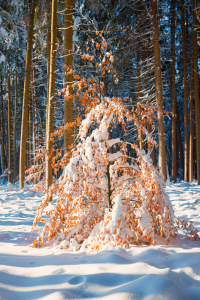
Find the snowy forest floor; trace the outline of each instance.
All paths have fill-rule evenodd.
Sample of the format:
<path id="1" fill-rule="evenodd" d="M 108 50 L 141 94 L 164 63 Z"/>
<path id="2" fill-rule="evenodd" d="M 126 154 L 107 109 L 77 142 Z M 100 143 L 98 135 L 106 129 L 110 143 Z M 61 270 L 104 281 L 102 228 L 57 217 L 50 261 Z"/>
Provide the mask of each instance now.
<path id="1" fill-rule="evenodd" d="M 193 300 L 200 300 L 200 242 L 187 241 L 181 228 L 177 238 L 168 245 L 161 239 L 156 240 L 157 246 L 134 246 L 126 250 L 118 248 L 108 248 L 96 254 L 81 252 L 70 252 L 48 245 L 42 248 L 33 248 L 29 246 L 37 236 L 39 225 L 34 233 L 30 233 L 37 207 L 41 200 L 42 194 L 32 192 L 27 188 L 20 194 L 17 187 L 5 186 L 0 185 L 0 299 L 19 300 L 43 299 L 54 300 L 94 298 L 104 300 L 132 299 L 136 300 L 180 300 L 184 299 Z M 177 218 L 194 221 L 194 225 L 200 232 L 200 187 L 195 183 L 186 183 L 181 182 L 165 187 L 172 202 Z"/>

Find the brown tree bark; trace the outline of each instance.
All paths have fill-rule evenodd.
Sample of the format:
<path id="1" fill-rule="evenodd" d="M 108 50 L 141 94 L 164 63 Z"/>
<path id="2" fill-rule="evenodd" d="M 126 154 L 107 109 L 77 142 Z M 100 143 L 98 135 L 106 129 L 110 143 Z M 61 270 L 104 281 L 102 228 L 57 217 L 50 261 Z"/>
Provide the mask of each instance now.
<path id="1" fill-rule="evenodd" d="M 3 181 L 3 185 L 5 182 L 5 178 L 4 173 L 5 169 L 5 165 L 4 148 L 4 128 L 3 123 L 4 125 L 3 110 L 3 79 L 2 75 L 0 76 L 1 80 L 1 106 L 0 123 L 0 139 L 1 155 L 1 163 L 2 171 Z"/>
<path id="2" fill-rule="evenodd" d="M 23 106 L 22 115 L 21 132 L 20 153 L 20 157 L 19 178 L 19 190 L 22 190 L 24 186 L 25 174 L 25 168 L 26 146 L 26 136 L 27 132 L 28 114 L 29 93 L 30 83 L 31 61 L 32 57 L 32 53 L 33 31 L 34 20 L 35 8 L 35 0 L 32 1 L 29 23 L 28 39 L 27 44 L 26 62 L 25 71 L 24 89 L 23 96 Z"/>
<path id="3" fill-rule="evenodd" d="M 171 27 L 171 42 L 172 62 L 172 114 L 173 112 L 172 121 L 172 179 L 175 183 L 177 179 L 177 154 L 176 135 L 176 116 L 175 118 L 176 110 L 176 98 L 175 79 L 175 13 L 176 1 L 174 0 L 172 0 L 173 10 L 172 22 Z"/>
<path id="4" fill-rule="evenodd" d="M 178 109 L 177 102 L 175 103 L 176 107 L 177 123 L 177 135 L 178 145 L 180 153 L 180 166 L 183 171 L 184 169 L 184 159 L 182 145 L 182 140 L 181 135 L 180 124 L 179 113 Z"/>
<path id="5" fill-rule="evenodd" d="M 189 181 L 192 182 L 193 182 L 193 85 L 194 75 L 193 68 L 194 70 L 193 55 L 193 48 L 192 46 L 191 61 L 191 65 L 190 82 L 190 140 L 189 157 Z"/>
<path id="6" fill-rule="evenodd" d="M 183 57 L 183 61 L 184 81 L 184 132 L 185 136 L 184 143 L 184 181 L 187 182 L 189 178 L 189 148 L 188 129 L 188 94 L 187 75 L 187 61 L 186 42 L 185 26 L 184 7 L 184 0 L 181 0 L 181 10 L 182 30 L 182 43 Z"/>
<path id="7" fill-rule="evenodd" d="M 137 71 L 138 87 L 138 102 L 142 103 L 141 102 L 142 100 L 142 89 L 141 72 L 141 67 L 140 62 L 141 64 L 140 53 L 140 42 L 137 47 Z M 142 131 L 140 129 L 139 136 L 140 134 L 139 145 L 140 149 L 144 149 L 144 139 Z"/>
<path id="8" fill-rule="evenodd" d="M 33 150 L 34 166 L 35 164 L 36 145 L 36 78 L 35 61 L 35 52 L 33 48 L 32 65 L 32 116 L 33 114 L 32 121 L 33 123 L 32 128 L 33 126 L 32 145 Z"/>
<path id="9" fill-rule="evenodd" d="M 32 125 L 32 101 L 30 101 L 29 106 L 29 112 L 28 127 L 29 127 L 28 134 L 28 166 L 26 167 L 30 167 L 32 164 L 32 134 L 33 130 Z"/>
<path id="10" fill-rule="evenodd" d="M 150 157 L 152 160 L 153 165 L 156 166 L 156 154 L 155 145 L 152 145 L 148 147 L 148 151 L 150 152 Z M 148 88 L 148 79 L 147 74 L 148 70 L 147 65 L 147 61 L 145 64 L 145 88 L 147 92 Z M 144 53 L 143 58 L 143 60 L 147 59 L 149 55 L 148 51 L 145 49 L 148 49 L 148 44 L 145 45 L 143 42 L 143 53 L 147 52 L 146 53 L 146 56 Z M 148 122 L 147 124 L 147 128 L 148 132 L 152 132 L 152 124 L 151 126 Z M 151 88 L 150 91 L 148 92 L 148 96 L 151 100 L 152 92 Z M 153 76 L 153 70 L 150 70 L 150 76 Z M 155 133 L 152 133 L 154 140 L 155 138 Z M 148 99 L 146 100 L 149 101 Z M 150 103 L 151 101 L 150 99 Z"/>
<path id="11" fill-rule="evenodd" d="M 176 100 L 174 104 L 175 106 L 176 122 L 177 127 L 176 144 L 179 149 L 180 153 L 180 167 L 184 172 L 184 159 L 183 155 L 182 142 L 180 126 L 179 112 L 178 111 L 177 101 Z M 170 71 L 169 73 L 170 85 L 172 89 L 172 76 L 170 76 Z M 176 153 L 177 155 L 177 152 Z M 178 162 L 177 163 L 178 165 Z M 178 174 L 177 175 L 178 177 Z"/>
<path id="12" fill-rule="evenodd" d="M 161 72 L 160 51 L 159 38 L 158 21 L 157 4 L 157 0 L 152 0 L 152 4 L 153 26 L 153 32 L 154 30 L 153 37 L 154 50 L 155 64 L 155 74 L 156 96 L 156 100 L 158 108 L 162 111 L 163 109 L 163 105 L 162 84 Z M 163 117 L 162 117 L 160 112 L 158 112 L 158 126 L 159 148 L 159 164 L 160 170 L 164 177 L 164 181 L 165 180 L 167 179 L 166 162 L 167 164 L 166 157 L 166 153 L 165 134 L 165 130 Z"/>
<path id="13" fill-rule="evenodd" d="M 56 28 L 57 24 L 57 0 L 52 0 L 52 4 L 51 25 L 51 42 L 50 63 L 50 70 L 49 87 L 49 91 L 48 104 L 47 102 L 48 108 L 47 127 L 46 144 L 46 149 L 47 153 L 46 158 L 46 188 L 48 189 L 52 184 L 52 155 L 51 150 L 52 152 L 53 143 L 50 139 L 53 132 L 54 124 L 54 107 L 55 91 L 55 87 L 56 65 L 56 54 L 57 46 L 56 48 L 57 32 Z"/>
<path id="14" fill-rule="evenodd" d="M 51 15 L 50 8 L 50 0 L 47 0 L 47 104 L 48 104 L 49 101 L 49 88 L 50 70 L 50 61 L 51 43 L 51 30 L 50 13 Z M 48 105 L 47 106 L 46 109 L 46 127 L 48 123 Z M 46 135 L 47 133 L 47 126 L 46 128 Z"/>
<path id="15" fill-rule="evenodd" d="M 10 80 L 9 57 L 9 52 L 7 52 L 7 56 L 8 70 L 7 76 L 8 84 L 8 182 L 12 183 L 12 156 L 11 136 L 11 95 Z"/>
<path id="16" fill-rule="evenodd" d="M 1 114 L 0 116 L 0 149 L 1 161 L 1 165 L 2 175 L 4 178 L 4 159 L 3 161 L 4 157 L 3 148 L 2 144 L 4 143 L 2 143 L 3 137 L 2 130 L 3 132 L 2 127 L 3 127 L 2 125 Z"/>
<path id="17" fill-rule="evenodd" d="M 1 155 L 2 171 L 2 175 L 4 174 L 5 168 L 5 140 L 4 123 L 4 117 L 3 100 L 3 77 L 1 74 L 1 126 L 2 124 L 1 129 Z M 3 184 L 5 184 L 6 180 L 6 176 L 3 176 Z"/>
<path id="18" fill-rule="evenodd" d="M 197 48 L 198 50 L 197 37 L 197 12 L 196 14 L 197 8 L 197 0 L 193 0 L 193 39 L 194 67 L 194 85 L 195 105 L 195 113 L 196 133 L 196 146 L 197 166 L 197 176 L 198 184 L 200 184 L 200 120 L 199 101 L 199 92 L 198 73 L 198 55 Z"/>
<path id="19" fill-rule="evenodd" d="M 65 17 L 64 22 L 65 26 L 64 35 L 64 44 L 65 54 L 64 61 L 65 65 L 70 69 L 74 68 L 73 67 L 73 0 L 65 0 Z M 72 98 L 73 90 L 72 86 L 73 82 L 73 75 L 72 73 L 67 75 L 66 69 L 65 72 L 64 81 L 65 83 L 65 87 L 66 89 L 68 85 L 69 87 L 69 93 L 72 97 L 70 99 L 66 101 L 65 99 L 64 104 L 64 124 L 73 122 L 73 100 Z M 65 151 L 67 151 L 69 146 L 74 143 L 73 142 L 73 128 L 69 129 L 71 130 L 66 130 L 64 133 L 64 147 Z"/>
<path id="20" fill-rule="evenodd" d="M 16 85 L 15 90 L 15 104 L 14 121 L 14 183 L 16 182 L 17 178 L 17 168 L 16 151 L 16 132 L 17 116 L 17 103 L 18 87 L 17 89 L 18 81 L 18 51 L 17 49 L 16 64 L 16 70 L 15 87 Z"/>

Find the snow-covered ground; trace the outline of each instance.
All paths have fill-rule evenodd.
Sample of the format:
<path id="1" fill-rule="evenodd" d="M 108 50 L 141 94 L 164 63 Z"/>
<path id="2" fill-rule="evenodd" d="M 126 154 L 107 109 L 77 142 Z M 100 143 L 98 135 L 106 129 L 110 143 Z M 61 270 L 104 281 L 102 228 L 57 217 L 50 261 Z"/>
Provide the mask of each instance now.
<path id="1" fill-rule="evenodd" d="M 86 299 L 116 300 L 120 299 L 149 300 L 180 300 L 184 299 L 193 300 L 200 300 L 200 242 L 189 241 L 185 240 L 181 229 L 176 240 L 167 245 L 161 240 L 157 240 L 157 246 L 134 246 L 127 250 L 116 248 L 109 248 L 96 254 L 78 252 L 72 253 L 50 246 L 46 246 L 42 248 L 34 248 L 28 247 L 37 236 L 37 232 L 30 233 L 31 228 L 37 207 L 41 200 L 42 195 L 31 191 L 27 189 L 20 194 L 17 188 L 5 187 L 1 185 L 0 190 L 0 299 L 18 300 L 41 299 L 55 300 L 72 299 Z M 192 220 L 196 228 L 200 231 L 200 187 L 196 183 L 190 184 L 181 182 L 168 186 L 167 191 L 171 200 L 177 216 L 181 219 Z"/>

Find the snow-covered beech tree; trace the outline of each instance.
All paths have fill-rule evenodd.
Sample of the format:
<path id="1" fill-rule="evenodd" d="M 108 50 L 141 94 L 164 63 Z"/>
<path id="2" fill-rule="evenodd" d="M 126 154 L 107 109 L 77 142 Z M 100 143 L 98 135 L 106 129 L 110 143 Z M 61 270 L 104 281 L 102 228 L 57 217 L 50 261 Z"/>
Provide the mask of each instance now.
<path id="1" fill-rule="evenodd" d="M 44 226 L 41 235 L 34 241 L 34 246 L 41 246 L 46 240 L 44 235 L 48 234 L 48 241 L 52 241 L 61 248 L 88 249 L 97 252 L 108 243 L 125 248 L 132 244 L 137 244 L 143 242 L 153 245 L 155 234 L 162 236 L 168 241 L 176 236 L 176 229 L 174 225 L 174 216 L 172 207 L 169 199 L 165 192 L 164 187 L 163 177 L 153 165 L 149 155 L 144 150 L 140 150 L 136 144 L 129 144 L 119 138 L 109 140 L 109 127 L 112 122 L 112 127 L 119 123 L 126 137 L 126 123 L 132 123 L 139 133 L 142 132 L 149 144 L 156 144 L 145 126 L 146 122 L 153 123 L 157 108 L 149 105 L 140 105 L 135 109 L 127 109 L 120 98 L 111 98 L 106 97 L 90 111 L 82 122 L 79 132 L 79 143 L 73 152 L 69 163 L 65 168 L 63 174 L 57 183 L 59 196 L 56 204 L 46 207 L 48 200 L 47 195 L 40 205 L 33 226 L 38 222 L 42 221 L 42 214 L 44 210 L 49 218 Z M 135 151 L 135 158 L 128 156 L 128 145 Z M 113 154 L 108 150 L 113 147 Z"/>

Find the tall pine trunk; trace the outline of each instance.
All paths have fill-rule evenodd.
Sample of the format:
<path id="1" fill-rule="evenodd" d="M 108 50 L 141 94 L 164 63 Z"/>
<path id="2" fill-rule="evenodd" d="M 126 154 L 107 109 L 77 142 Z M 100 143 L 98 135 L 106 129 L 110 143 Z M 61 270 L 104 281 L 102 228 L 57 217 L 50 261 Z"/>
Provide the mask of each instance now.
<path id="1" fill-rule="evenodd" d="M 33 130 L 32 125 L 32 102 L 30 98 L 29 111 L 28 126 L 29 130 L 28 128 L 28 167 L 27 165 L 28 169 L 31 165 L 32 163 L 32 134 Z"/>
<path id="2" fill-rule="evenodd" d="M 69 69 L 73 68 L 73 0 L 65 0 L 65 16 L 64 23 L 65 21 L 64 39 L 64 43 L 65 55 L 64 60 L 65 66 L 66 64 Z M 67 75 L 66 69 L 65 72 L 64 80 L 65 84 L 65 88 L 69 85 L 69 89 L 70 99 L 64 102 L 64 124 L 73 122 L 73 101 L 72 97 L 73 91 L 72 85 L 73 81 L 73 75 L 72 73 Z M 64 133 L 64 147 L 65 151 L 67 151 L 69 146 L 74 143 L 73 142 L 73 128 L 69 129 L 71 130 L 66 130 Z"/>
<path id="3" fill-rule="evenodd" d="M 27 127 L 29 111 L 28 107 L 29 99 L 30 78 L 31 66 L 32 55 L 33 33 L 34 18 L 35 10 L 35 0 L 32 1 L 32 3 L 29 24 L 28 38 L 27 45 L 26 61 L 25 72 L 24 88 L 23 97 L 23 105 L 22 114 L 21 133 L 20 152 L 20 156 L 19 177 L 19 190 L 22 190 L 24 186 L 25 174 L 25 167 L 26 147 L 26 143 Z"/>
<path id="4" fill-rule="evenodd" d="M 184 132 L 185 136 L 184 143 L 184 181 L 187 182 L 189 178 L 189 152 L 189 148 L 188 129 L 188 94 L 187 75 L 187 62 L 186 43 L 185 25 L 184 8 L 184 0 L 181 0 L 181 9 L 182 29 L 182 41 L 183 57 L 183 61 L 184 81 Z"/>
<path id="5" fill-rule="evenodd" d="M 50 13 L 51 15 L 50 8 L 50 0 L 47 0 L 47 99 L 46 116 L 46 136 L 47 134 L 48 115 L 48 111 L 49 95 L 49 88 L 50 70 L 50 61 L 51 43 L 51 30 Z M 46 138 L 47 140 L 47 137 Z"/>
<path id="6" fill-rule="evenodd" d="M 5 140 L 4 123 L 4 118 L 3 101 L 3 77 L 1 74 L 1 159 L 2 171 L 2 175 L 4 175 L 3 177 L 3 184 L 5 184 L 6 180 L 6 176 L 4 174 L 5 168 Z"/>
<path id="7" fill-rule="evenodd" d="M 138 102 L 141 103 L 142 99 L 142 89 L 141 72 L 141 67 L 140 62 L 141 64 L 140 55 L 140 42 L 137 47 L 137 71 L 138 87 Z M 139 143 L 140 149 L 144 149 L 144 147 L 143 134 L 141 130 L 140 129 L 139 136 L 140 136 L 139 139 Z"/>
<path id="8" fill-rule="evenodd" d="M 10 74 L 9 57 L 9 52 L 7 52 L 7 56 L 8 70 L 7 76 L 8 84 L 8 182 L 12 183 L 12 154 L 11 137 L 11 96 L 10 79 Z"/>
<path id="9" fill-rule="evenodd" d="M 154 46 L 155 68 L 155 75 L 156 95 L 156 99 L 157 105 L 160 110 L 163 110 L 163 104 L 162 83 L 161 72 L 160 51 L 159 38 L 158 21 L 157 4 L 157 0 L 152 0 L 152 4 L 153 26 L 153 42 Z M 167 164 L 166 158 L 166 154 L 165 133 L 165 129 L 164 122 L 163 118 L 159 112 L 158 113 L 158 126 L 159 148 L 159 164 L 160 170 L 163 175 L 165 180 L 167 179 L 166 162 Z"/>
<path id="10" fill-rule="evenodd" d="M 200 184 L 200 120 L 199 101 L 199 92 L 198 73 L 198 53 L 197 48 L 198 50 L 197 37 L 197 0 L 193 0 L 193 39 L 194 67 L 194 85 L 195 105 L 195 113 L 196 133 L 196 146 L 197 166 L 197 176 L 198 184 Z"/>
<path id="11" fill-rule="evenodd" d="M 177 135 L 178 145 L 180 153 L 180 167 L 184 172 L 184 159 L 182 145 L 181 131 L 180 126 L 180 121 L 178 107 L 177 102 L 177 100 L 175 104 L 176 108 L 177 122 Z"/>
<path id="12" fill-rule="evenodd" d="M 176 1 L 174 0 L 172 0 L 173 8 L 173 14 L 171 28 L 171 42 L 172 62 L 172 114 L 173 112 L 172 121 L 172 179 L 175 183 L 177 179 L 177 152 L 176 133 L 176 116 L 175 118 L 176 110 L 176 98 L 175 79 L 175 11 Z"/>
<path id="13" fill-rule="evenodd" d="M 33 125 L 32 124 L 33 129 L 32 144 L 33 153 L 34 163 L 35 164 L 36 145 L 36 79 L 35 62 L 35 52 L 33 48 L 32 66 L 32 115 L 33 115 L 32 119 Z"/>
<path id="14" fill-rule="evenodd" d="M 16 133 L 17 117 L 17 103 L 18 87 L 17 89 L 18 81 L 18 51 L 17 49 L 16 66 L 16 70 L 15 87 L 16 85 L 15 90 L 15 105 L 14 122 L 14 184 L 17 180 L 17 167 L 16 150 Z"/>
<path id="15" fill-rule="evenodd" d="M 189 157 L 189 178 L 190 182 L 193 182 L 193 147 L 193 85 L 194 75 L 193 68 L 194 70 L 193 55 L 193 47 L 192 45 L 191 61 L 191 65 L 190 82 L 190 140 Z"/>
<path id="16" fill-rule="evenodd" d="M 52 0 L 52 5 L 51 26 L 51 41 L 50 62 L 50 68 L 49 89 L 49 93 L 47 107 L 48 105 L 47 127 L 46 125 L 47 130 L 46 139 L 46 149 L 47 153 L 46 158 L 46 188 L 48 189 L 52 184 L 52 155 L 51 150 L 52 152 L 53 143 L 50 139 L 53 132 L 54 125 L 54 107 L 55 91 L 55 87 L 56 65 L 56 54 L 57 46 L 56 48 L 57 32 L 56 28 L 57 24 L 57 0 Z"/>

